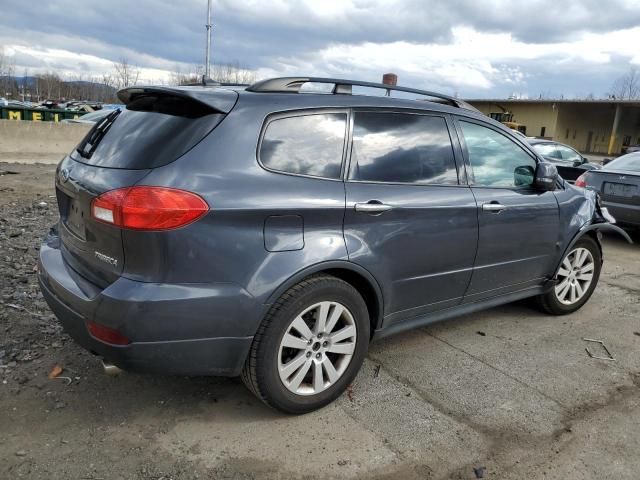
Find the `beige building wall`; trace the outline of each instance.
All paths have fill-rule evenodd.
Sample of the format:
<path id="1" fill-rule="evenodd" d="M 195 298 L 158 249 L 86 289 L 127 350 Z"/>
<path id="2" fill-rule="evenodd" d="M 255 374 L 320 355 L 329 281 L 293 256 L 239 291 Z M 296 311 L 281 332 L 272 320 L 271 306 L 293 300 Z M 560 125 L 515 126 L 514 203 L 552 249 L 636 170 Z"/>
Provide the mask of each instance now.
<path id="1" fill-rule="evenodd" d="M 554 137 L 558 115 L 557 105 L 551 104 L 529 104 L 525 103 L 521 104 L 511 103 L 489 102 L 485 103 L 475 102 L 472 104 L 483 113 L 487 115 L 491 113 L 503 113 L 503 108 L 509 112 L 513 113 L 513 121 L 527 126 L 526 135 L 531 136 L 541 136 L 542 128 L 545 127 L 544 137 L 549 138 Z"/>
<path id="2" fill-rule="evenodd" d="M 582 152 L 606 154 L 608 149 L 615 113 L 615 105 L 562 105 L 559 110 L 557 133 L 554 140 L 570 145 Z M 621 141 L 615 147 L 616 152 L 620 150 Z"/>
<path id="3" fill-rule="evenodd" d="M 589 103 L 553 101 L 506 101 L 502 103 L 494 100 L 488 101 L 471 101 L 476 108 L 486 115 L 507 111 L 513 113 L 513 121 L 527 127 L 526 133 L 528 136 L 541 137 L 541 128 L 545 127 L 544 137 L 572 146 L 581 152 L 607 154 L 617 106 L 621 109 L 621 113 L 616 136 L 613 145 L 613 155 L 620 155 L 625 137 L 629 137 L 630 144 L 640 144 L 640 105 L 635 105 L 598 102 Z"/>

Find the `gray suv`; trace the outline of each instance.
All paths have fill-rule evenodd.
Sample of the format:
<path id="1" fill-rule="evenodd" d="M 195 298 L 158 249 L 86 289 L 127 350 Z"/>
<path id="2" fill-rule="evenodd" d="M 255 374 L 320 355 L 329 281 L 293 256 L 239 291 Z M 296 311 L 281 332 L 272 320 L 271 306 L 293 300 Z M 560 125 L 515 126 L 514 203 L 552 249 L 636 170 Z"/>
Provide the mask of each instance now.
<path id="1" fill-rule="evenodd" d="M 371 340 L 437 321 L 533 296 L 544 310 L 555 315 L 575 312 L 588 300 L 596 286 L 602 264 L 600 230 L 618 230 L 594 193 L 568 184 L 522 139 L 458 99 L 431 92 L 371 83 L 315 78 L 276 78 L 244 88 L 211 87 L 131 87 L 118 92 L 124 106 L 97 123 L 79 145 L 58 166 L 55 183 L 60 216 L 40 250 L 39 279 L 43 295 L 67 331 L 82 346 L 120 369 L 187 375 L 239 376 L 264 403 L 288 413 L 303 413 L 322 407 L 338 397 L 357 375 Z"/>

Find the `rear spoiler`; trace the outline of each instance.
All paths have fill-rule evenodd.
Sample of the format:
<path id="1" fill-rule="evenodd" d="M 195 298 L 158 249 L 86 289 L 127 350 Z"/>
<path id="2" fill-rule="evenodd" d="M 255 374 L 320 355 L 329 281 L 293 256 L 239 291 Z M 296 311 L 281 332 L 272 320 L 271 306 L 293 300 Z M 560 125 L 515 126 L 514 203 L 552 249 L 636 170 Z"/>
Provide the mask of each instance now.
<path id="1" fill-rule="evenodd" d="M 126 105 L 140 96 L 157 94 L 178 97 L 197 102 L 207 106 L 221 113 L 229 113 L 233 108 L 238 98 L 237 92 L 228 89 L 211 87 L 198 87 L 178 86 L 174 87 L 162 86 L 136 86 L 122 89 L 117 92 L 118 98 Z"/>

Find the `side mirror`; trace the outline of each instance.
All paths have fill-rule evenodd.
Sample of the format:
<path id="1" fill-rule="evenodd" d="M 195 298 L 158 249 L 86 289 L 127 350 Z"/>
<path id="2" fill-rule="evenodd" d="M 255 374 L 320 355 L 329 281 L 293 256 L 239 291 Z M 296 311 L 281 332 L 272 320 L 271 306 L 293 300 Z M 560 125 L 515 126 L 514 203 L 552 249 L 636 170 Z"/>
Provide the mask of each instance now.
<path id="1" fill-rule="evenodd" d="M 603 166 L 606 165 L 612 161 L 613 160 L 609 158 L 605 158 L 604 160 L 603 158 L 602 164 Z"/>
<path id="2" fill-rule="evenodd" d="M 537 190 L 544 191 L 552 191 L 556 189 L 557 182 L 558 176 L 558 172 L 556 166 L 549 163 L 540 162 L 537 166 L 535 173 L 535 186 Z"/>
<path id="3" fill-rule="evenodd" d="M 586 162 L 584 158 L 580 159 L 578 159 L 574 160 L 573 165 L 574 167 L 578 167 L 582 165 Z"/>

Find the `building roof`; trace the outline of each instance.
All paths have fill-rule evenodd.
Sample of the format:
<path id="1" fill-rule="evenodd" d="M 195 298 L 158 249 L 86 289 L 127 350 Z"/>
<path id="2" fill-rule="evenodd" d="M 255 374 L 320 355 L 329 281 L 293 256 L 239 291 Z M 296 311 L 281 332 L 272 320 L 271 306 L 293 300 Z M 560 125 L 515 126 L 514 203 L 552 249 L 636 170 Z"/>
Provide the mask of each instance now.
<path id="1" fill-rule="evenodd" d="M 521 103 L 538 104 L 582 104 L 605 105 L 615 105 L 640 106 L 640 99 L 632 100 L 599 99 L 591 100 L 587 99 L 466 99 L 465 101 L 471 104 L 478 103 L 490 103 L 513 104 Z"/>

